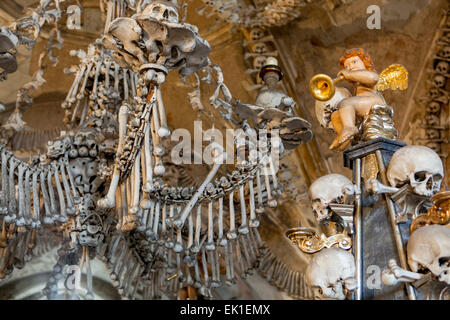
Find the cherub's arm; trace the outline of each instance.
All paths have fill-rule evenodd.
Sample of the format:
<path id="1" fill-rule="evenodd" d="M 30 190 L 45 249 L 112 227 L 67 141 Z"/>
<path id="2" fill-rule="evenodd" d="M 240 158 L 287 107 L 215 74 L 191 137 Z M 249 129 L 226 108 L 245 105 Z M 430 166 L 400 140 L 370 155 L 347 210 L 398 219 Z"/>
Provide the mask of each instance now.
<path id="1" fill-rule="evenodd" d="M 379 76 L 376 72 L 367 70 L 351 70 L 353 71 L 345 70 L 341 70 L 338 74 L 338 76 L 343 75 L 345 79 L 349 81 L 358 82 L 366 86 L 371 87 L 375 86 L 378 82 L 379 78 Z"/>

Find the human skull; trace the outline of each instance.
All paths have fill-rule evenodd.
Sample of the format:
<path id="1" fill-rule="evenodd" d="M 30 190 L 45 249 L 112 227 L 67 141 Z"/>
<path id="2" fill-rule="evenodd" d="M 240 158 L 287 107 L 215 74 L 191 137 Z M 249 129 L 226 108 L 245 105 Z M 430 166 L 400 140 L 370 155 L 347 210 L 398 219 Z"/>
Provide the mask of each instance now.
<path id="1" fill-rule="evenodd" d="M 429 91 L 429 94 L 432 99 L 435 99 L 441 96 L 442 96 L 442 94 L 439 88 L 435 87 L 431 87 Z"/>
<path id="2" fill-rule="evenodd" d="M 435 101 L 432 101 L 427 105 L 426 110 L 427 112 L 434 113 L 438 113 L 440 111 L 441 107 L 439 102 Z"/>
<path id="3" fill-rule="evenodd" d="M 253 41 L 259 40 L 264 37 L 264 31 L 262 29 L 258 28 L 252 28 L 250 32 L 250 39 Z"/>
<path id="4" fill-rule="evenodd" d="M 446 74 L 448 73 L 450 64 L 448 62 L 444 61 L 439 61 L 434 69 L 438 72 L 442 74 Z"/>
<path id="5" fill-rule="evenodd" d="M 328 174 L 317 179 L 312 183 L 309 189 L 309 195 L 312 202 L 312 207 L 317 220 L 320 222 L 331 217 L 331 212 L 329 206 L 332 203 L 343 203 L 346 196 L 353 195 L 355 191 L 354 186 L 350 180 L 344 176 L 339 174 Z"/>
<path id="6" fill-rule="evenodd" d="M 253 69 L 255 69 L 259 70 L 264 66 L 266 59 L 266 57 L 262 56 L 256 56 L 253 61 Z"/>
<path id="7" fill-rule="evenodd" d="M 450 42 L 450 32 L 446 32 L 442 35 L 441 40 L 443 42 Z"/>
<path id="8" fill-rule="evenodd" d="M 413 232 L 411 235 L 407 245 L 408 263 L 412 271 L 417 272 L 421 268 L 425 268 L 429 270 L 440 280 L 450 285 L 450 228 L 443 225 L 428 225 L 420 228 Z"/>
<path id="9" fill-rule="evenodd" d="M 428 139 L 439 139 L 440 135 L 439 130 L 433 129 L 429 129 L 425 130 L 426 135 Z"/>
<path id="10" fill-rule="evenodd" d="M 444 87 L 446 82 L 446 78 L 443 76 L 439 74 L 437 75 L 435 75 L 433 79 L 433 85 L 436 87 L 440 88 Z"/>
<path id="11" fill-rule="evenodd" d="M 439 56 L 446 58 L 450 58 L 450 46 L 446 46 L 439 52 Z"/>
<path id="12" fill-rule="evenodd" d="M 168 2 L 161 1 L 155 1 L 148 5 L 144 10 L 142 15 L 151 17 L 159 21 L 166 21 L 176 23 L 179 21 L 178 11 Z"/>
<path id="13" fill-rule="evenodd" d="M 69 169 L 73 177 L 75 183 L 78 188 L 83 192 L 92 192 L 93 183 L 97 176 L 98 161 L 94 160 L 91 158 L 76 158 L 69 161 Z"/>
<path id="14" fill-rule="evenodd" d="M 354 256 L 348 251 L 338 248 L 333 247 L 324 249 L 314 255 L 306 270 L 305 277 L 308 284 L 313 290 L 315 299 L 331 299 L 344 300 L 348 291 L 352 291 L 356 289 L 355 268 Z"/>
<path id="15" fill-rule="evenodd" d="M 435 115 L 430 114 L 425 116 L 425 121 L 427 125 L 432 126 L 432 127 L 439 126 L 440 122 L 439 119 L 440 118 Z"/>
<path id="16" fill-rule="evenodd" d="M 257 42 L 259 43 L 255 43 L 252 48 L 253 50 L 253 52 L 260 54 L 268 52 L 268 48 L 266 44 L 263 42 Z"/>
<path id="17" fill-rule="evenodd" d="M 416 194 L 427 196 L 431 196 L 439 191 L 444 175 L 443 166 L 442 162 L 437 153 L 428 147 L 422 146 L 405 146 L 394 153 L 387 170 L 387 177 L 391 186 L 396 187 L 400 186 L 406 183 L 410 184 Z"/>

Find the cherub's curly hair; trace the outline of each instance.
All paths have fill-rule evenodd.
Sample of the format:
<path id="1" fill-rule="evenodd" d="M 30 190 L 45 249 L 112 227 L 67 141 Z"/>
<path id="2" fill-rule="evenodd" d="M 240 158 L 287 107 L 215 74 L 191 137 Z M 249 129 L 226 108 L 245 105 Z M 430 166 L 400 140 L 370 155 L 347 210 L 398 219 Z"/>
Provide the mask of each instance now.
<path id="1" fill-rule="evenodd" d="M 361 48 L 352 48 L 354 49 L 347 50 L 344 55 L 339 60 L 341 68 L 341 69 L 345 69 L 344 63 L 347 59 L 356 56 L 358 56 L 364 64 L 367 70 L 374 71 L 375 71 L 375 68 L 372 59 L 368 53 L 366 52 Z"/>

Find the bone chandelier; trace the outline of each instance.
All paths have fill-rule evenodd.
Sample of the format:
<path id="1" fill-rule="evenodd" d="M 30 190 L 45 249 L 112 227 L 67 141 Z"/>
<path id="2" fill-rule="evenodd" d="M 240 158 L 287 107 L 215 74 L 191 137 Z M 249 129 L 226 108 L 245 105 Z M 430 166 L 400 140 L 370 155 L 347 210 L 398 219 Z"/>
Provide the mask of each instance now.
<path id="1" fill-rule="evenodd" d="M 43 0 L 31 16 L 22 18 L 8 28 L 2 28 L 2 49 L 10 60 L 4 74 L 15 71 L 15 48 L 22 42 L 33 44 L 41 29 L 50 24 L 55 26 L 33 80 L 19 92 L 16 109 L 3 128 L 3 143 L 1 147 L 1 254 L 0 279 L 59 241 L 58 260 L 43 292 L 50 299 L 61 299 L 62 280 L 71 266 L 77 265 L 87 270 L 87 292 L 72 292 L 72 298 L 94 299 L 91 262 L 96 256 L 105 262 L 119 294 L 125 299 L 157 299 L 163 297 L 175 298 L 180 290 L 188 286 L 197 288 L 199 294 L 210 297 L 212 288 L 234 283 L 236 277 L 253 273 L 261 261 L 273 262 L 273 255 L 267 250 L 258 232 L 259 217 L 267 206 L 275 207 L 281 191 L 277 180 L 273 155 L 278 156 L 285 149 L 291 149 L 312 138 L 309 123 L 293 115 L 291 99 L 274 88 L 282 73 L 275 60 L 269 60 L 269 66 L 261 73 L 269 88 L 266 94 L 277 96 L 273 103 L 264 108 L 242 104 L 233 99 L 223 80 L 221 69 L 209 61 L 210 45 L 199 36 L 197 27 L 180 21 L 176 3 L 164 1 L 109 1 L 104 5 L 106 18 L 104 35 L 88 47 L 87 51 L 75 50 L 70 53 L 80 59 L 80 64 L 67 70 L 76 76 L 62 106 L 65 111 L 64 122 L 67 128 L 56 140 L 48 141 L 47 152 L 29 162 L 21 161 L 7 148 L 13 132 L 22 128 L 21 107 L 33 101 L 28 95 L 29 91 L 43 84 L 44 57 L 53 58 L 51 47 L 62 43 L 57 23 L 65 11 L 65 1 Z M 166 142 L 169 132 L 161 89 L 169 72 L 177 69 L 182 77 L 194 75 L 196 79 L 217 86 L 210 101 L 226 120 L 241 128 L 241 135 L 236 136 L 237 151 L 245 154 L 261 145 L 251 161 L 243 161 L 230 170 L 219 170 L 228 156 L 219 143 L 211 142 L 212 167 L 201 185 L 182 186 L 166 184 L 162 178 L 170 161 Z M 257 132 L 254 141 L 246 140 L 246 133 Z M 245 113 L 243 117 L 236 116 L 236 105 Z M 281 131 L 278 138 L 274 129 Z"/>

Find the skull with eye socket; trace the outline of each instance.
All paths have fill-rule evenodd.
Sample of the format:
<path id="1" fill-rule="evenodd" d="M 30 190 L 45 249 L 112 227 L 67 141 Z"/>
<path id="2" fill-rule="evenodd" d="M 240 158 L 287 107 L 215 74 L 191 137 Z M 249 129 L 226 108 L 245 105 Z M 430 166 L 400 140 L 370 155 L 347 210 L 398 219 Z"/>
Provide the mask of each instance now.
<path id="1" fill-rule="evenodd" d="M 317 220 L 320 223 L 325 221 L 331 218 L 332 212 L 329 206 L 331 204 L 342 204 L 349 201 L 355 193 L 355 189 L 353 184 L 349 179 L 342 175 L 338 174 L 329 174 L 319 178 L 312 183 L 309 190 L 310 198 L 312 202 L 312 207 Z"/>
<path id="2" fill-rule="evenodd" d="M 159 1 L 154 1 L 145 8 L 142 15 L 150 17 L 162 22 L 162 21 L 174 23 L 179 23 L 179 18 L 177 10 L 173 2 L 167 1 Z"/>
<path id="3" fill-rule="evenodd" d="M 387 172 L 387 177 L 392 187 L 399 187 L 405 184 L 409 184 L 413 188 L 413 192 L 419 195 L 430 197 L 439 191 L 444 175 L 443 164 L 438 154 L 430 148 L 423 146 L 405 146 L 395 152 L 390 162 Z"/>

